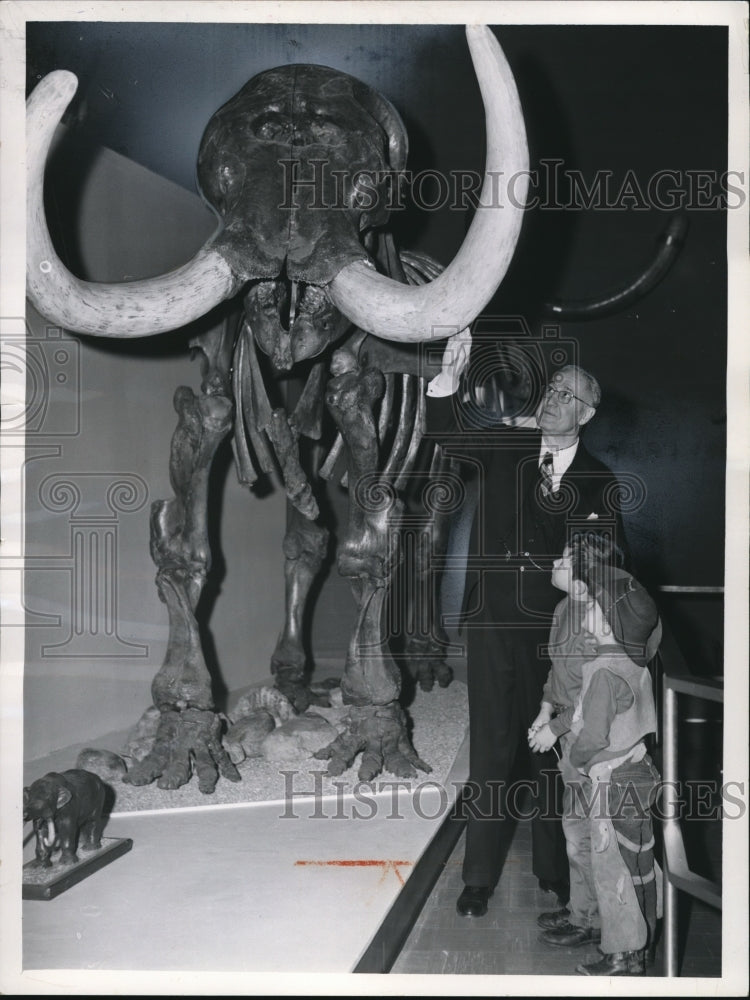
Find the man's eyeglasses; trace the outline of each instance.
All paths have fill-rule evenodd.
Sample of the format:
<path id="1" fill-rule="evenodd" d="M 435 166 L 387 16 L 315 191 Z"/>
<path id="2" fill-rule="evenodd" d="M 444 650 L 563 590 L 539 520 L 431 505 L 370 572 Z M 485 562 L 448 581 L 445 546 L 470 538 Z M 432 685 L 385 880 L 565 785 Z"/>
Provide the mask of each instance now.
<path id="1" fill-rule="evenodd" d="M 574 398 L 586 405 L 590 405 L 584 400 L 576 396 L 568 389 L 558 389 L 549 383 L 545 388 L 545 395 L 548 396 L 555 394 L 559 397 L 559 402 L 565 405 L 569 405 Z"/>

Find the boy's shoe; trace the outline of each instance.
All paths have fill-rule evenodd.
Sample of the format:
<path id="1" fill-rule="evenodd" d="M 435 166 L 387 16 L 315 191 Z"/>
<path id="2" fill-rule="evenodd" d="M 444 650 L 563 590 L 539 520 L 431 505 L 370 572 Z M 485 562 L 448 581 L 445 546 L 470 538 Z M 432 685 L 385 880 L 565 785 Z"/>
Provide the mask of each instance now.
<path id="1" fill-rule="evenodd" d="M 566 907 L 556 911 L 542 913 L 537 919 L 538 926 L 545 930 L 551 930 L 556 929 L 565 924 L 569 924 L 570 910 Z"/>
<path id="2" fill-rule="evenodd" d="M 652 941 L 643 949 L 639 952 L 635 951 L 631 954 L 638 955 L 642 955 L 644 968 L 653 967 L 656 961 L 656 943 Z M 605 954 L 600 947 L 597 949 L 602 956 Z"/>
<path id="3" fill-rule="evenodd" d="M 605 953 L 598 961 L 586 964 L 579 964 L 575 970 L 580 974 L 590 976 L 641 976 L 645 974 L 645 963 L 643 950 L 625 952 Z"/>
<path id="4" fill-rule="evenodd" d="M 544 931 L 539 936 L 539 940 L 549 944 L 561 947 L 578 947 L 583 945 L 600 943 L 601 939 L 601 928 L 584 927 L 573 924 L 565 919 L 557 927 Z"/>

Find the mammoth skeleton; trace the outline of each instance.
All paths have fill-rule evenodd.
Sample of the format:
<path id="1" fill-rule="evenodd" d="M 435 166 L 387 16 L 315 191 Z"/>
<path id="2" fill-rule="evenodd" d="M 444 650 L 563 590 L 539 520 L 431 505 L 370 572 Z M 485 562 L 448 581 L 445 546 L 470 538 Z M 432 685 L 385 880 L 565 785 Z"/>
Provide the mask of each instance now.
<path id="1" fill-rule="evenodd" d="M 391 542 L 401 503 L 372 501 L 381 485 L 394 494 L 419 442 L 422 385 L 413 359 L 371 348 L 381 341 L 410 344 L 444 339 L 469 325 L 492 297 L 509 265 L 521 226 L 522 204 L 494 209 L 487 189 L 461 249 L 444 270 L 424 256 L 399 254 L 386 230 L 388 191 L 407 161 L 407 136 L 399 115 L 386 99 L 350 76 L 319 66 L 295 65 L 267 71 L 254 78 L 210 120 L 201 144 L 197 168 L 201 193 L 221 219 L 220 229 L 187 264 L 163 276 L 120 284 L 87 283 L 72 275 L 56 255 L 46 224 L 43 205 L 44 168 L 53 133 L 78 84 L 72 73 L 58 70 L 43 79 L 27 101 L 28 205 L 27 293 L 34 306 L 50 320 L 72 331 L 109 338 L 145 337 L 182 327 L 233 296 L 243 295 L 244 319 L 238 331 L 223 328 L 193 341 L 205 358 L 200 395 L 182 386 L 175 395 L 178 422 L 171 446 L 170 477 L 175 497 L 152 505 L 151 542 L 159 592 L 170 614 L 166 660 L 152 682 L 152 696 L 162 716 L 153 752 L 129 772 L 130 781 L 176 788 L 189 779 L 194 761 L 202 791 L 212 791 L 219 773 L 236 781 L 238 774 L 224 752 L 194 612 L 210 565 L 206 523 L 208 473 L 218 445 L 234 428 L 233 443 L 241 481 L 253 482 L 256 463 L 265 473 L 279 463 L 292 512 L 285 540 L 288 615 L 271 662 L 277 685 L 299 705 L 306 700 L 301 625 L 305 599 L 328 544 L 314 495 L 299 461 L 298 438 L 318 435 L 323 400 L 339 432 L 326 472 L 339 450 L 345 450 L 351 513 L 338 558 L 339 571 L 350 579 L 358 614 L 340 687 L 351 712 L 347 729 L 325 752 L 331 773 L 340 773 L 362 752 L 360 778 L 371 779 L 383 768 L 405 776 L 424 766 L 410 744 L 399 699 L 401 675 L 381 639 L 384 602 L 397 557 Z M 528 156 L 522 113 L 513 77 L 498 42 L 487 27 L 471 26 L 466 34 L 486 110 L 488 176 L 526 175 Z M 275 375 L 307 365 L 307 381 L 293 413 L 269 404 L 258 352 L 266 356 Z M 404 418 L 387 455 L 380 455 L 385 416 L 399 393 Z M 322 162 L 329 167 L 321 184 L 327 211 L 316 206 L 309 172 Z"/>
<path id="2" fill-rule="evenodd" d="M 329 760 L 329 774 L 340 774 L 362 753 L 358 776 L 368 781 L 384 769 L 405 777 L 428 767 L 413 751 L 400 701 L 401 675 L 382 636 L 385 601 L 398 557 L 392 540 L 404 505 L 398 495 L 419 448 L 423 421 L 424 371 L 416 345 L 441 342 L 471 325 L 496 292 L 509 266 L 520 233 L 528 176 L 528 153 L 522 110 L 512 74 L 494 34 L 485 26 L 468 26 L 465 32 L 485 108 L 486 154 L 484 187 L 462 247 L 444 269 L 425 255 L 398 251 L 388 229 L 389 203 L 408 154 L 407 133 L 393 105 L 370 87 L 343 73 L 316 65 L 285 65 L 259 74 L 213 116 L 204 133 L 197 162 L 200 192 L 221 222 L 216 234 L 181 268 L 150 279 L 114 284 L 88 283 L 71 274 L 56 254 L 42 207 L 45 165 L 53 134 L 78 85 L 73 73 L 56 70 L 41 81 L 27 101 L 28 181 L 27 296 L 42 315 L 73 332 L 108 338 L 139 338 L 181 328 L 234 297 L 242 297 L 243 317 L 237 328 L 218 327 L 191 340 L 204 359 L 200 393 L 181 386 L 174 395 L 178 420 L 171 447 L 170 478 L 175 496 L 152 505 L 151 545 L 160 596 L 169 611 L 169 636 L 165 661 L 152 682 L 152 696 L 161 718 L 153 751 L 129 771 L 128 781 L 174 789 L 188 781 L 195 766 L 202 792 L 212 792 L 220 774 L 237 781 L 240 776 L 221 745 L 221 720 L 215 709 L 194 613 L 211 565 L 206 522 L 210 465 L 219 445 L 231 433 L 238 475 L 244 484 L 279 467 L 291 509 L 284 544 L 287 603 L 285 622 L 270 664 L 277 685 L 300 709 L 310 702 L 301 632 L 306 597 L 325 556 L 327 541 L 313 487 L 317 478 L 330 478 L 340 455 L 345 456 L 350 518 L 338 552 L 338 571 L 349 579 L 358 611 L 340 687 L 349 712 L 346 730 L 317 756 Z M 300 439 L 319 439 L 324 405 L 338 430 L 335 443 L 310 483 L 300 460 Z M 645 291 L 663 272 L 681 233 L 672 229 L 652 270 L 603 304 L 608 310 Z M 270 404 L 268 380 L 302 372 L 305 384 L 293 410 Z M 437 652 L 422 668 L 421 685 L 450 682 L 450 673 Z M 497 198 L 497 178 L 515 178 L 514 199 Z M 578 303 L 584 314 L 595 314 L 601 303 Z M 438 473 L 445 462 L 436 450 L 432 472 Z"/>

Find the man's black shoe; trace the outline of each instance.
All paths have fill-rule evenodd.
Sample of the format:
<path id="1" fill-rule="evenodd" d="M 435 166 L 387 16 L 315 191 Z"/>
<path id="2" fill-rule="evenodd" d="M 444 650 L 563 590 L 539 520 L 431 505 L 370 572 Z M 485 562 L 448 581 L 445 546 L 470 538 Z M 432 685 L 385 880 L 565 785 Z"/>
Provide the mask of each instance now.
<path id="1" fill-rule="evenodd" d="M 583 927 L 572 924 L 566 921 L 555 928 L 543 931 L 539 936 L 539 940 L 549 944 L 561 947 L 577 947 L 589 944 L 598 944 L 601 940 L 601 932 L 600 928 Z"/>
<path id="2" fill-rule="evenodd" d="M 560 880 L 556 881 L 539 879 L 539 887 L 542 891 L 556 893 L 561 906 L 564 907 L 568 904 L 570 897 L 570 887 L 568 882 Z"/>
<path id="3" fill-rule="evenodd" d="M 476 886 L 466 885 L 459 897 L 457 903 L 457 909 L 460 914 L 466 916 L 481 916 L 487 913 L 488 906 L 488 901 L 493 893 L 493 889 L 485 886 Z"/>

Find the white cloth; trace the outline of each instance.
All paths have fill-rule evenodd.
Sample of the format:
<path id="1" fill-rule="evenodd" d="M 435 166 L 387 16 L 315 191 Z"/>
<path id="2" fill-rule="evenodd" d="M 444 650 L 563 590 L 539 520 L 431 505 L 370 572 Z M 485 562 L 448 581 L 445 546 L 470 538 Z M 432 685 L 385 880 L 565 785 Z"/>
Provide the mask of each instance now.
<path id="1" fill-rule="evenodd" d="M 441 397 L 452 395 L 457 391 L 462 373 L 469 361 L 472 343 L 472 334 L 468 327 L 458 333 L 448 338 L 443 355 L 441 372 L 431 380 L 427 387 L 426 394 L 430 396 Z"/>
<path id="2" fill-rule="evenodd" d="M 453 378 L 441 371 L 438 375 L 433 378 L 428 384 L 426 394 L 433 397 L 443 397 L 455 394 L 456 388 Z"/>

